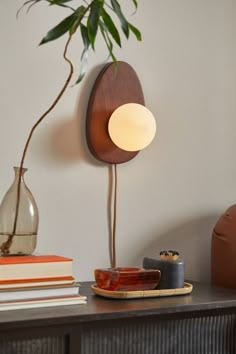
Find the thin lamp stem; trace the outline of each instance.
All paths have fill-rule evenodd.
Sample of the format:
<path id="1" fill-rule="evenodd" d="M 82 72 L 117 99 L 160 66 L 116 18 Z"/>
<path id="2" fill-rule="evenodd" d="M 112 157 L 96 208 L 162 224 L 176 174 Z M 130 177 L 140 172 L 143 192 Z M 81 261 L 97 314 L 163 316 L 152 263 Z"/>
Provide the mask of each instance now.
<path id="1" fill-rule="evenodd" d="M 115 268 L 116 266 L 116 230 L 117 212 L 117 166 L 118 165 L 114 164 L 114 174 L 115 178 L 114 193 L 114 198 L 113 217 L 113 222 L 112 239 L 112 267 Z"/>

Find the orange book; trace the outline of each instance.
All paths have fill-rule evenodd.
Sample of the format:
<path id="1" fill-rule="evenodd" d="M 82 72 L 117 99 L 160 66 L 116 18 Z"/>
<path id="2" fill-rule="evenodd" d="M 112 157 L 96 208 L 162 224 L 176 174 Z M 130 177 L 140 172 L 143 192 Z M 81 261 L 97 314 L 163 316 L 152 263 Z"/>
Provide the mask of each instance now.
<path id="1" fill-rule="evenodd" d="M 72 276 L 67 276 L 65 277 L 54 277 L 36 278 L 26 279 L 28 280 L 22 279 L 21 279 L 0 280 L 0 290 L 14 289 L 17 288 L 38 287 L 47 286 L 70 285 L 71 285 L 75 283 L 75 278 Z"/>
<path id="2" fill-rule="evenodd" d="M 0 257 L 0 267 L 3 265 L 22 264 L 29 263 L 56 262 L 65 262 L 72 261 L 72 258 L 62 257 L 64 256 L 52 255 L 30 255 L 26 256 L 4 256 Z"/>
<path id="3" fill-rule="evenodd" d="M 26 282 L 34 280 L 34 281 L 39 280 L 39 281 L 46 278 L 60 278 L 65 277 L 69 278 L 73 277 L 72 272 L 72 265 L 73 259 L 71 258 L 55 255 L 31 255 L 29 256 L 18 256 L 0 257 L 0 284 L 5 281 L 12 281 L 10 282 L 19 281 Z"/>

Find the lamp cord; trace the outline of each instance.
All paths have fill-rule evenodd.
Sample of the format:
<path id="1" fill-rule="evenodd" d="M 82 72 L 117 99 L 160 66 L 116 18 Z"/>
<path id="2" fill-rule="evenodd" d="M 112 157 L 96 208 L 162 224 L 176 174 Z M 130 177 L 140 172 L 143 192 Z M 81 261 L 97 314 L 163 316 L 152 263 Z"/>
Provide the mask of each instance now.
<path id="1" fill-rule="evenodd" d="M 116 230 L 117 212 L 117 166 L 118 165 L 114 164 L 114 172 L 115 180 L 114 187 L 113 212 L 113 220 L 112 239 L 112 267 L 115 268 L 116 266 Z"/>

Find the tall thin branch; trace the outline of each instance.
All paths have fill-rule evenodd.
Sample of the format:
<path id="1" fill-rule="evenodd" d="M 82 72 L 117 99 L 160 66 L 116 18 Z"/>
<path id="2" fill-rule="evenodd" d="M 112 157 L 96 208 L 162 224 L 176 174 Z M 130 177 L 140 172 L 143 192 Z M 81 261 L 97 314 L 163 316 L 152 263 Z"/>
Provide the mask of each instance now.
<path id="1" fill-rule="evenodd" d="M 44 119 L 54 108 L 57 104 L 65 92 L 72 78 L 74 71 L 74 67 L 71 61 L 67 56 L 68 48 L 74 33 L 70 33 L 64 49 L 63 57 L 65 61 L 69 64 L 69 73 L 67 78 L 62 88 L 56 98 L 51 105 L 42 115 L 33 126 L 30 132 L 25 145 L 22 156 L 20 164 L 20 169 L 19 178 L 17 186 L 17 192 L 16 209 L 13 228 L 12 233 L 8 235 L 7 241 L 2 244 L 0 248 L 2 253 L 5 255 L 9 254 L 11 245 L 12 245 L 13 239 L 16 233 L 18 218 L 19 213 L 20 197 L 21 180 L 23 173 L 24 162 L 30 142 L 34 132 L 37 127 Z"/>

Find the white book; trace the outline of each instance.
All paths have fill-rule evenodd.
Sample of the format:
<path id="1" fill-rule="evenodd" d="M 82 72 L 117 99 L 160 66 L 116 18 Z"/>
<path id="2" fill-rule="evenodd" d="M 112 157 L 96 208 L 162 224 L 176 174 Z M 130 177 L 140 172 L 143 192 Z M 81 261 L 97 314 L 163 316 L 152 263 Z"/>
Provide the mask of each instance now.
<path id="1" fill-rule="evenodd" d="M 78 295 L 76 296 L 59 297 L 51 298 L 41 298 L 29 300 L 23 300 L 15 301 L 1 302 L 0 305 L 0 311 L 4 311 L 22 309 L 38 308 L 47 307 L 62 306 L 73 305 L 86 304 L 87 300 L 86 296 Z"/>
<path id="2" fill-rule="evenodd" d="M 8 301 L 21 300 L 28 299 L 45 298 L 52 297 L 67 296 L 78 295 L 79 293 L 79 285 L 80 284 L 76 283 L 75 284 L 67 286 L 46 286 L 27 288 L 24 289 L 20 288 L 12 290 L 0 290 L 0 305 L 1 307 L 1 302 Z"/>

